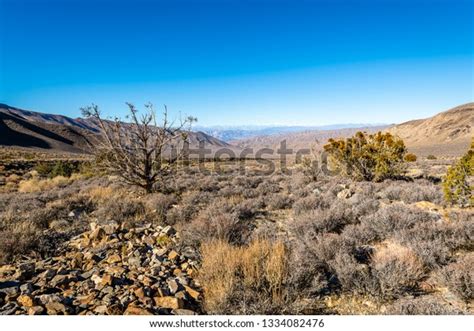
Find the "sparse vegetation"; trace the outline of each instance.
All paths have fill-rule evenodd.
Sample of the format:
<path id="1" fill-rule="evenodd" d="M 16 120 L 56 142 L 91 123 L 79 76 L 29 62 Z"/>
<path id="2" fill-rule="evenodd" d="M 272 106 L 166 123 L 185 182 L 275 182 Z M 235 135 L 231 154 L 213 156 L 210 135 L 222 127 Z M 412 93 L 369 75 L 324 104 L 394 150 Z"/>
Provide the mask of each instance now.
<path id="1" fill-rule="evenodd" d="M 0 193 L 0 258 L 3 263 L 16 263 L 27 256 L 36 260 L 56 256 L 71 240 L 94 224 L 106 226 L 111 223 L 132 233 L 145 222 L 164 227 L 172 224 L 173 228 L 155 238 L 140 237 L 158 250 L 173 247 L 200 262 L 190 275 L 200 281 L 203 293 L 198 302 L 203 312 L 230 314 L 318 313 L 358 314 L 398 313 L 407 314 L 459 314 L 469 312 L 466 303 L 472 300 L 472 256 L 474 237 L 474 215 L 471 208 L 461 209 L 443 205 L 442 184 L 427 179 L 399 180 L 392 179 L 381 182 L 354 181 L 343 177 L 318 176 L 317 182 L 307 177 L 298 166 L 291 175 L 258 176 L 250 171 L 246 176 L 239 175 L 239 166 L 236 162 L 219 174 L 206 174 L 196 171 L 169 173 L 160 180 L 161 192 L 143 195 L 143 190 L 126 185 L 112 176 L 85 176 L 74 172 L 71 177 L 49 178 L 30 171 L 15 176 L 11 191 Z M 452 293 L 453 302 L 441 301 L 436 295 L 438 289 Z M 169 238 L 176 230 L 178 235 Z"/>
<path id="2" fill-rule="evenodd" d="M 443 182 L 443 188 L 446 201 L 451 204 L 456 204 L 464 207 L 469 206 L 474 206 L 474 185 L 471 177 L 474 176 L 474 138 L 470 150 L 457 162 L 449 168 Z"/>
<path id="3" fill-rule="evenodd" d="M 324 150 L 329 154 L 337 169 L 343 174 L 357 180 L 380 181 L 387 178 L 391 178 L 395 177 L 401 173 L 401 168 L 406 152 L 406 148 L 402 140 L 387 133 L 379 132 L 375 134 L 367 134 L 363 132 L 357 132 L 352 138 L 342 139 L 329 139 L 329 143 L 324 146 Z"/>

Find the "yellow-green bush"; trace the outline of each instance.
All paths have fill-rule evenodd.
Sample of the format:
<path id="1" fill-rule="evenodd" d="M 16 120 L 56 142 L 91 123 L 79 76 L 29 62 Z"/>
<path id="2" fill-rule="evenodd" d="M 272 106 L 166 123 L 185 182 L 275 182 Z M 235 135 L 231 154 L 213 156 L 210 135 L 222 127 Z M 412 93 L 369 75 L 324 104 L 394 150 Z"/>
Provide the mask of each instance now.
<path id="1" fill-rule="evenodd" d="M 416 155 L 412 153 L 409 153 L 405 155 L 404 160 L 407 162 L 416 162 L 417 158 L 417 156 Z"/>
<path id="2" fill-rule="evenodd" d="M 324 150 L 329 154 L 330 158 L 334 163 L 337 169 L 345 175 L 357 180 L 380 181 L 387 178 L 395 177 L 401 173 L 401 166 L 403 163 L 406 152 L 404 141 L 388 133 L 379 132 L 375 134 L 369 134 L 362 132 L 357 132 L 353 137 L 345 139 L 330 139 L 327 145 L 324 146 Z"/>
<path id="3" fill-rule="evenodd" d="M 454 205 L 455 204 L 463 207 L 474 206 L 474 197 L 473 193 L 474 187 L 469 181 L 472 180 L 471 176 L 474 176 L 474 139 L 473 139 L 470 150 L 459 160 L 452 166 L 448 170 L 443 182 L 443 189 L 446 201 L 450 204 Z"/>

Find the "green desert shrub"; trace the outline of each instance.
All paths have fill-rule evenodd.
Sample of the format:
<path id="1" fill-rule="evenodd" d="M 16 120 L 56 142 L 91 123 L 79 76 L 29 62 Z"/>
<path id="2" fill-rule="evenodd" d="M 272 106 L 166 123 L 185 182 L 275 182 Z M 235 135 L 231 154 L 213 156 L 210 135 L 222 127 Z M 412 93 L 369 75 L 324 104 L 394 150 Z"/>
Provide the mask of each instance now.
<path id="1" fill-rule="evenodd" d="M 377 181 L 395 177 L 401 173 L 403 161 L 406 154 L 406 149 L 404 141 L 388 133 L 379 132 L 375 134 L 369 134 L 362 132 L 357 132 L 353 137 L 345 139 L 329 139 L 329 143 L 324 146 L 324 150 L 329 154 L 331 160 L 334 164 L 336 169 L 344 175 L 356 180 Z"/>
<path id="2" fill-rule="evenodd" d="M 437 158 L 437 157 L 431 154 L 427 156 L 427 159 L 430 160 L 436 160 Z"/>
<path id="3" fill-rule="evenodd" d="M 58 176 L 69 177 L 73 174 L 80 171 L 80 166 L 78 162 L 75 162 L 59 160 L 54 163 L 48 162 L 42 162 L 37 165 L 35 169 L 41 177 L 46 177 L 53 178 Z"/>
<path id="4" fill-rule="evenodd" d="M 473 192 L 474 186 L 469 181 L 470 177 L 474 175 L 474 138 L 470 150 L 458 161 L 452 166 L 448 170 L 443 182 L 443 188 L 445 199 L 449 204 L 455 204 L 463 207 L 474 206 L 474 199 Z"/>
<path id="5" fill-rule="evenodd" d="M 409 153 L 405 155 L 404 160 L 407 162 L 415 162 L 417 161 L 417 157 L 416 155 L 412 153 Z"/>

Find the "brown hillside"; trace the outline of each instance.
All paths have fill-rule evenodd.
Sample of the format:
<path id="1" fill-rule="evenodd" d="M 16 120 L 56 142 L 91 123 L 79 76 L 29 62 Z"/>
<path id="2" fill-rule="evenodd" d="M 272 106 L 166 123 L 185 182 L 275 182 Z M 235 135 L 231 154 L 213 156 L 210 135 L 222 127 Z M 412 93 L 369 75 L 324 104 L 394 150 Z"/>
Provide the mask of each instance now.
<path id="1" fill-rule="evenodd" d="M 431 154 L 443 156 L 457 156 L 462 154 L 467 149 L 474 134 L 474 103 L 468 103 L 438 114 L 430 118 L 410 121 L 390 127 L 389 131 L 403 139 L 411 152 L 424 156 Z"/>

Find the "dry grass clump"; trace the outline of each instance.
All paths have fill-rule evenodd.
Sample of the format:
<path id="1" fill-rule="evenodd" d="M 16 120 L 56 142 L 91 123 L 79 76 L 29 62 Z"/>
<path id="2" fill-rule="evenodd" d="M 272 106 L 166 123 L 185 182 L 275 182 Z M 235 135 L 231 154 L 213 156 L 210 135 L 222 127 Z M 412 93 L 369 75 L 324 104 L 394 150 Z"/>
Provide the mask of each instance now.
<path id="1" fill-rule="evenodd" d="M 204 289 L 204 305 L 207 312 L 212 314 L 235 313 L 243 314 L 256 313 L 266 314 L 277 311 L 275 307 L 282 307 L 285 301 L 285 282 L 288 276 L 286 247 L 281 241 L 272 243 L 265 240 L 257 239 L 247 246 L 235 247 L 222 240 L 214 240 L 203 244 L 201 248 L 202 256 L 202 267 L 199 275 L 199 279 Z"/>
<path id="2" fill-rule="evenodd" d="M 86 193 L 94 203 L 100 204 L 105 202 L 111 199 L 115 196 L 117 191 L 115 187 L 109 186 L 96 186 L 98 187 L 93 187 Z"/>
<path id="3" fill-rule="evenodd" d="M 450 264 L 439 271 L 438 277 L 443 285 L 449 288 L 449 290 L 467 303 L 468 303 L 474 299 L 474 253 L 470 253 L 459 258 L 457 262 Z"/>
<path id="4" fill-rule="evenodd" d="M 51 189 L 57 187 L 64 187 L 68 185 L 74 179 L 61 176 L 57 176 L 50 179 L 41 179 L 34 177 L 30 179 L 20 181 L 18 187 L 18 191 L 22 193 L 30 193 L 39 192 Z"/>

